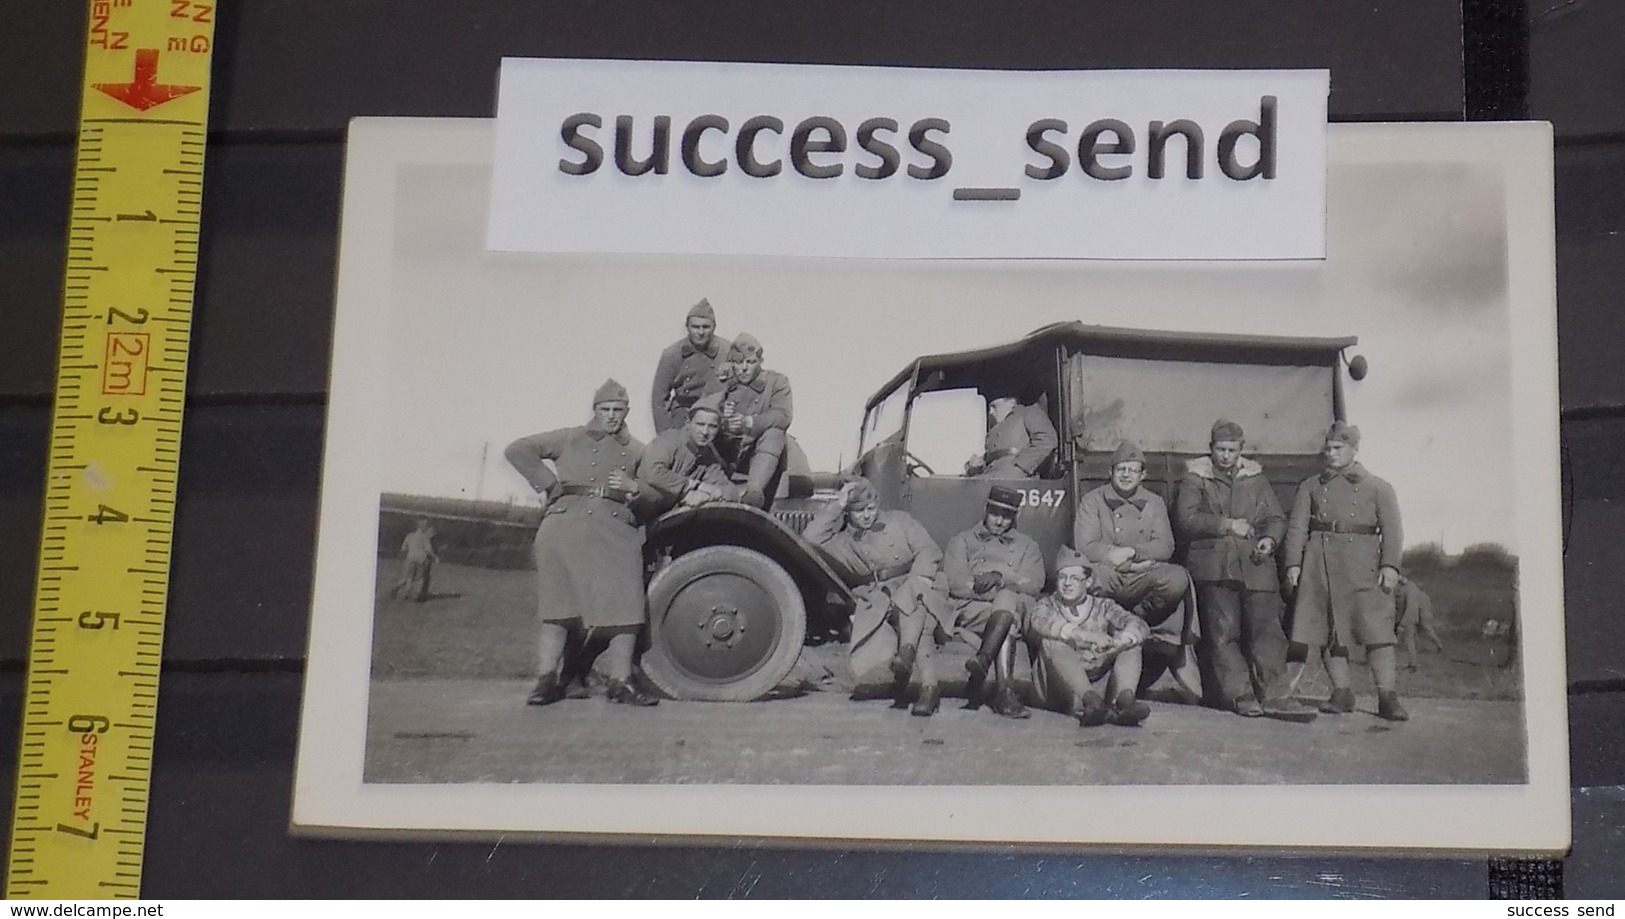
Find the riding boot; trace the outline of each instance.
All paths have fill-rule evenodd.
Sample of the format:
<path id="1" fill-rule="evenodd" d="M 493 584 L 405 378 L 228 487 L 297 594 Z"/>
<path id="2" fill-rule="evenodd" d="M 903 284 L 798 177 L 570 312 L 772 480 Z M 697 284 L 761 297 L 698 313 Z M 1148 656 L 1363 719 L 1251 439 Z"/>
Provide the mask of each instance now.
<path id="1" fill-rule="evenodd" d="M 765 450 L 759 446 L 753 453 L 749 462 L 747 479 L 741 502 L 760 509 L 765 509 L 768 503 L 767 494 L 779 465 L 780 457 L 778 453 Z"/>
<path id="2" fill-rule="evenodd" d="M 1030 712 L 1017 696 L 1013 683 L 1014 641 L 1007 639 L 1003 644 L 996 659 L 995 679 L 995 688 L 989 707 L 996 713 L 1002 716 L 1015 719 L 1025 719 L 1030 717 Z"/>
<path id="3" fill-rule="evenodd" d="M 894 677 L 892 691 L 894 708 L 906 708 L 908 704 L 908 692 L 917 654 L 917 647 L 913 645 L 900 645 L 897 653 L 889 664 Z"/>
<path id="4" fill-rule="evenodd" d="M 967 687 L 968 708 L 979 707 L 982 702 L 983 691 L 988 672 L 994 668 L 995 658 L 1000 654 L 1015 623 L 1015 617 L 1007 610 L 997 610 L 992 613 L 987 627 L 983 634 L 979 651 L 965 662 L 965 666 L 970 675 Z"/>

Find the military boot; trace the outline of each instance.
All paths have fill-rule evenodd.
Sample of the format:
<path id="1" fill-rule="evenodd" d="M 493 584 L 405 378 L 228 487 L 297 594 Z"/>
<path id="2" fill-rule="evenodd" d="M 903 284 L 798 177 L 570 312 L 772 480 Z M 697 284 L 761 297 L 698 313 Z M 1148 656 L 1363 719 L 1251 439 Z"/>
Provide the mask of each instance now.
<path id="1" fill-rule="evenodd" d="M 527 705 L 542 706 L 553 704 L 565 698 L 565 689 L 561 684 L 558 674 L 551 672 L 542 675 L 525 701 Z"/>
<path id="2" fill-rule="evenodd" d="M 777 472 L 780 458 L 778 454 L 758 450 L 752 454 L 749 464 L 747 480 L 740 502 L 764 510 L 768 503 L 767 493 Z"/>
<path id="3" fill-rule="evenodd" d="M 912 677 L 918 648 L 913 645 L 901 645 L 889 665 L 893 678 L 892 696 L 894 708 L 906 708 L 908 704 L 907 698 L 910 681 Z"/>
<path id="4" fill-rule="evenodd" d="M 933 715 L 939 710 L 941 692 L 939 685 L 933 682 L 921 686 L 919 694 L 911 710 L 911 715 L 925 717 Z"/>
<path id="5" fill-rule="evenodd" d="M 1150 714 L 1149 706 L 1145 703 L 1136 699 L 1133 690 L 1124 690 L 1118 694 L 1113 703 L 1107 719 L 1113 724 L 1124 726 L 1136 726 L 1143 722 Z"/>
<path id="6" fill-rule="evenodd" d="M 1319 712 L 1330 714 L 1346 714 L 1354 711 L 1356 702 L 1354 692 L 1348 688 L 1335 689 L 1326 701 L 1319 706 Z"/>
<path id="7" fill-rule="evenodd" d="M 1105 724 L 1108 716 L 1108 710 L 1104 699 L 1097 693 L 1091 691 L 1083 694 L 1074 708 L 1073 713 L 1082 727 L 1095 727 Z"/>
<path id="8" fill-rule="evenodd" d="M 658 705 L 659 699 L 653 695 L 644 691 L 632 682 L 612 679 L 606 685 L 606 696 L 612 702 L 642 707 Z"/>
<path id="9" fill-rule="evenodd" d="M 1386 720 L 1400 722 L 1409 720 L 1409 713 L 1400 701 L 1397 692 L 1391 691 L 1379 692 L 1378 716 Z"/>

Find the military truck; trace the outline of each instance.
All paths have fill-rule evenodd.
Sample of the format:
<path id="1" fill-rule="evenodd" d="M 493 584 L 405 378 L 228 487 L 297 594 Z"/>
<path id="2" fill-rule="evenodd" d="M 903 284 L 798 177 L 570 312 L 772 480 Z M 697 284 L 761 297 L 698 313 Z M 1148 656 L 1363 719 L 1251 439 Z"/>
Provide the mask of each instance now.
<path id="1" fill-rule="evenodd" d="M 885 382 L 865 404 L 854 471 L 873 481 L 884 508 L 905 510 L 919 520 L 940 544 L 980 521 L 992 479 L 966 475 L 965 460 L 982 451 L 989 397 L 1010 393 L 1045 410 L 1059 433 L 1058 450 L 1029 478 L 996 480 L 1021 492 L 1023 509 L 1017 526 L 1040 543 L 1047 560 L 1072 536 L 1075 506 L 1082 495 L 1107 481 L 1111 454 L 1124 439 L 1140 445 L 1148 460 L 1147 486 L 1172 502 L 1187 459 L 1205 453 L 1212 421 L 1225 416 L 1246 427 L 1248 454 L 1261 461 L 1284 506 L 1289 508 L 1296 484 L 1319 469 L 1323 434 L 1333 421 L 1344 418 L 1344 372 L 1355 382 L 1365 377 L 1365 359 L 1346 355 L 1357 339 L 1178 333 L 1103 327 L 1073 322 L 1048 325 L 1015 342 L 972 351 L 918 357 Z M 791 672 L 806 642 L 842 640 L 853 602 L 845 573 L 799 535 L 821 504 L 834 500 L 837 475 L 791 475 L 768 512 L 736 504 L 715 504 L 669 513 L 648 528 L 650 645 L 643 657 L 643 670 L 660 689 L 677 699 L 749 701 L 770 693 Z"/>

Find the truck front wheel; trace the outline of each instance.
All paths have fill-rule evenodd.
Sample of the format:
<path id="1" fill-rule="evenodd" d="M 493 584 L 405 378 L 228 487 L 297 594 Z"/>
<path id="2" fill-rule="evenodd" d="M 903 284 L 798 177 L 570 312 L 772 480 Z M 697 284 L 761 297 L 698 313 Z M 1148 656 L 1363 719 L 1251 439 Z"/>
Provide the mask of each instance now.
<path id="1" fill-rule="evenodd" d="M 702 548 L 681 556 L 657 574 L 649 586 L 650 647 L 643 657 L 643 671 L 657 687 L 673 698 L 708 701 L 750 701 L 768 694 L 790 673 L 799 656 L 804 640 L 806 613 L 800 589 L 782 566 L 759 552 L 735 546 L 723 545 Z"/>

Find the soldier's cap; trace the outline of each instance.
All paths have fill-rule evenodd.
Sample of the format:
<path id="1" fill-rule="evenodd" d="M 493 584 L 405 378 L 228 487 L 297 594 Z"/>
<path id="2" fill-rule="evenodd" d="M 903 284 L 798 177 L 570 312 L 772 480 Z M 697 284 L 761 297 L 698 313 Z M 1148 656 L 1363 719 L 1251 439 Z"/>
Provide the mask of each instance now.
<path id="1" fill-rule="evenodd" d="M 1360 431 L 1358 427 L 1340 420 L 1333 423 L 1326 433 L 1325 443 L 1340 442 L 1345 443 L 1358 449 L 1360 442 Z"/>
<path id="2" fill-rule="evenodd" d="M 1128 440 L 1121 442 L 1114 452 L 1111 459 L 1111 465 L 1114 469 L 1119 465 L 1130 462 L 1139 462 L 1143 467 L 1146 462 L 1145 456 L 1138 446 Z"/>
<path id="3" fill-rule="evenodd" d="M 689 318 L 700 317 L 708 319 L 715 323 L 716 319 L 714 310 L 707 299 L 703 298 L 688 310 L 685 319 Z"/>
<path id="4" fill-rule="evenodd" d="M 764 352 L 762 346 L 758 340 L 748 333 L 740 333 L 731 344 L 728 355 L 730 359 L 742 359 L 749 356 L 762 356 Z"/>
<path id="5" fill-rule="evenodd" d="M 1000 485 L 993 485 L 990 490 L 987 500 L 986 507 L 988 511 L 995 511 L 1014 516 L 1018 515 L 1021 502 L 1019 492 L 1012 488 Z"/>
<path id="6" fill-rule="evenodd" d="M 1081 568 L 1085 574 L 1092 574 L 1092 566 L 1084 555 L 1072 547 L 1063 545 L 1058 551 L 1055 561 L 1055 570 L 1057 574 L 1068 568 Z"/>
<path id="7" fill-rule="evenodd" d="M 629 396 L 626 388 L 613 379 L 608 379 L 593 393 L 593 405 L 596 406 L 603 403 L 617 401 L 629 404 Z"/>
<path id="8" fill-rule="evenodd" d="M 723 394 L 718 391 L 699 397 L 690 408 L 690 414 L 701 411 L 706 411 L 721 415 L 722 411 Z"/>
<path id="9" fill-rule="evenodd" d="M 1213 424 L 1210 435 L 1210 444 L 1229 441 L 1239 443 L 1244 441 L 1244 431 L 1240 425 L 1227 419 L 1221 418 Z"/>
<path id="10" fill-rule="evenodd" d="M 845 506 L 845 510 L 853 510 L 879 501 L 878 493 L 871 482 L 863 476 L 852 476 L 842 480 L 843 489 L 848 482 L 855 485 Z"/>

